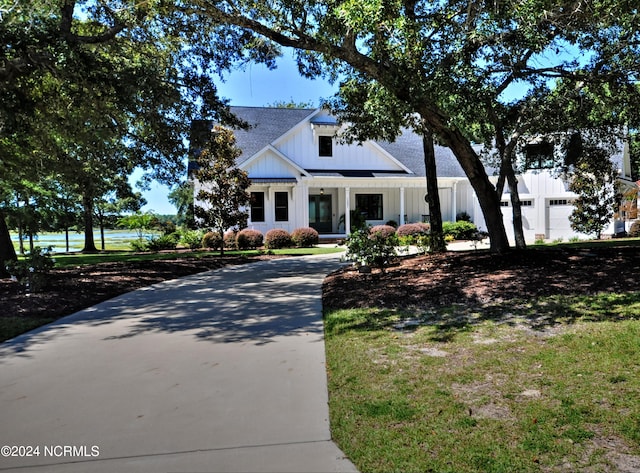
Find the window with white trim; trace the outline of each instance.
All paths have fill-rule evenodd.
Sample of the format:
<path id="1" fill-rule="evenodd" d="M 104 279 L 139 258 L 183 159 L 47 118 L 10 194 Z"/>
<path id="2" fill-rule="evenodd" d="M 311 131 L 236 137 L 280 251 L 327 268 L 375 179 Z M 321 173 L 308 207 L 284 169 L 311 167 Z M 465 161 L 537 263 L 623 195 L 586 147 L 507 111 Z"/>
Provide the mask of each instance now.
<path id="1" fill-rule="evenodd" d="M 360 212 L 364 216 L 366 220 L 383 220 L 383 194 L 355 194 L 356 202 L 356 211 Z"/>
<path id="2" fill-rule="evenodd" d="M 288 192 L 275 192 L 275 221 L 288 221 L 288 209 L 289 203 Z"/>
<path id="3" fill-rule="evenodd" d="M 320 157 L 333 157 L 333 140 L 332 136 L 322 136 L 322 135 L 318 137 L 318 151 Z"/>
<path id="4" fill-rule="evenodd" d="M 252 222 L 265 222 L 264 201 L 264 192 L 251 192 L 250 203 L 250 217 Z"/>

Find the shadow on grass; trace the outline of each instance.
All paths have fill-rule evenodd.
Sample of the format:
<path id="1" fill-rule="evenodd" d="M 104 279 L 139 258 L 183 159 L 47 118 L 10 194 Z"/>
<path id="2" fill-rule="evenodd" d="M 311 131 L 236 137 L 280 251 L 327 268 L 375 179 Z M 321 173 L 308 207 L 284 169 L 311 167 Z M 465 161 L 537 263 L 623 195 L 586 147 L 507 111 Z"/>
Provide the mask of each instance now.
<path id="1" fill-rule="evenodd" d="M 372 309 L 366 308 L 329 311 L 325 314 L 325 325 L 327 333 L 335 335 L 349 331 L 364 331 L 393 330 L 405 332 L 413 331 L 422 326 L 428 326 L 434 329 L 431 339 L 438 342 L 451 342 L 460 334 L 471 331 L 475 327 L 488 322 L 497 325 L 520 326 L 524 325 L 533 331 L 543 333 L 559 325 L 567 325 L 579 322 L 625 321 L 640 318 L 640 291 L 627 293 L 606 293 L 590 295 L 561 295 L 549 296 L 531 301 L 517 299 L 501 303 L 468 305 L 458 304 L 435 308 L 420 312 L 403 309 Z"/>

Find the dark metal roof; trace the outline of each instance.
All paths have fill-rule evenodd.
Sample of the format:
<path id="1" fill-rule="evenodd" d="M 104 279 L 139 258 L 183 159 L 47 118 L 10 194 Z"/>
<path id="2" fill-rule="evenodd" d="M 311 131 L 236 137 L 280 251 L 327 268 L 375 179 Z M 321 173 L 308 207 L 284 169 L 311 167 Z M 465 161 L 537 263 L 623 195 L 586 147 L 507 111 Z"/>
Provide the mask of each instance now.
<path id="1" fill-rule="evenodd" d="M 251 178 L 251 182 L 254 183 L 259 184 L 274 183 L 279 184 L 292 183 L 296 183 L 299 181 L 295 178 L 283 177 L 285 178 Z"/>

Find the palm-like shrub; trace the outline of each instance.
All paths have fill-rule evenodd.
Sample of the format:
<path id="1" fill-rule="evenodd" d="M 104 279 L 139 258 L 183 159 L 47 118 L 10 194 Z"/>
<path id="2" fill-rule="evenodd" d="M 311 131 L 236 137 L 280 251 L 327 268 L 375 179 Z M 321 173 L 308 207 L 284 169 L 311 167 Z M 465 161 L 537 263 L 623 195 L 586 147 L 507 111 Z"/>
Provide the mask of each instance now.
<path id="1" fill-rule="evenodd" d="M 294 230 L 291 235 L 291 238 L 295 246 L 303 248 L 312 247 L 318 244 L 319 240 L 319 236 L 318 232 L 314 229 L 309 227 L 302 227 Z"/>
<path id="2" fill-rule="evenodd" d="M 265 247 L 269 249 L 278 249 L 290 247 L 292 244 L 291 236 L 286 230 L 282 229 L 272 229 L 267 232 L 265 236 Z"/>
<path id="3" fill-rule="evenodd" d="M 263 246 L 264 235 L 259 231 L 254 229 L 244 229 L 237 233 L 236 240 L 237 245 L 240 250 L 256 248 Z"/>

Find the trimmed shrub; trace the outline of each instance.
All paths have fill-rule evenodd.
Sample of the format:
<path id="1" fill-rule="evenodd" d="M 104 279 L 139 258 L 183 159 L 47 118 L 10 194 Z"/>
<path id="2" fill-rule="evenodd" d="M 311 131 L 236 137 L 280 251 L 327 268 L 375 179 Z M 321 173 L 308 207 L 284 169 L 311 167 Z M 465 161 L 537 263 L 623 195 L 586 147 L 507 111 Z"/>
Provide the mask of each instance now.
<path id="1" fill-rule="evenodd" d="M 390 237 L 391 235 L 395 235 L 396 231 L 396 230 L 393 226 L 387 225 L 375 225 L 377 226 L 373 226 L 370 230 L 370 234 L 372 235 L 379 234 L 384 238 Z"/>
<path id="2" fill-rule="evenodd" d="M 222 239 L 219 233 L 211 231 L 205 234 L 202 239 L 202 247 L 205 248 L 215 249 L 219 249 L 222 243 Z"/>
<path id="3" fill-rule="evenodd" d="M 640 221 L 637 221 L 633 222 L 628 233 L 629 238 L 630 237 L 640 237 Z"/>
<path id="4" fill-rule="evenodd" d="M 259 231 L 254 229 L 244 229 L 239 231 L 236 237 L 236 243 L 239 250 L 252 249 L 257 248 L 262 246 L 264 238 L 263 234 Z"/>
<path id="5" fill-rule="evenodd" d="M 430 225 L 425 223 L 409 223 L 401 226 L 397 229 L 396 234 L 401 245 L 415 245 L 419 247 L 422 252 L 426 252 L 430 247 Z"/>
<path id="6" fill-rule="evenodd" d="M 282 229 L 271 229 L 266 233 L 265 238 L 265 247 L 268 249 L 277 249 L 290 247 L 292 244 L 291 236 L 286 230 Z"/>
<path id="7" fill-rule="evenodd" d="M 227 231 L 224 235 L 224 242 L 225 248 L 235 250 L 233 249 L 237 249 L 237 231 Z"/>
<path id="8" fill-rule="evenodd" d="M 425 223 L 409 223 L 401 226 L 397 229 L 396 233 L 398 237 L 415 237 L 415 236 L 429 233 L 430 229 L 430 225 Z"/>
<path id="9" fill-rule="evenodd" d="M 462 220 L 461 220 L 456 222 L 443 222 L 443 231 L 446 241 L 446 236 L 450 236 L 457 240 L 469 240 L 474 238 L 478 230 L 474 223 Z"/>
<path id="10" fill-rule="evenodd" d="M 319 240 L 319 236 L 318 232 L 314 229 L 309 227 L 302 227 L 294 230 L 291 235 L 291 238 L 295 246 L 303 248 L 312 247 L 318 244 Z"/>

